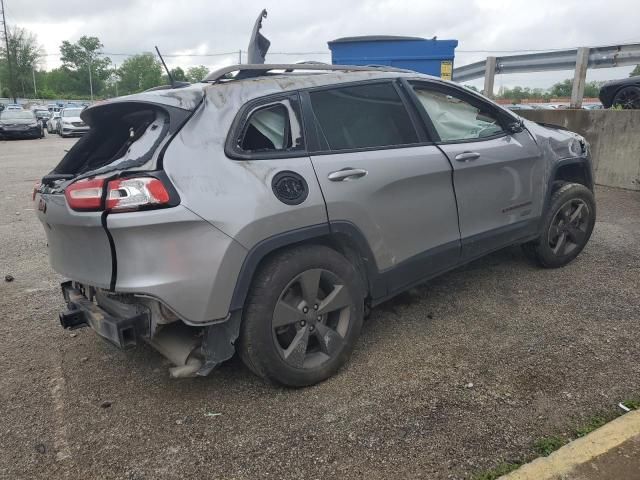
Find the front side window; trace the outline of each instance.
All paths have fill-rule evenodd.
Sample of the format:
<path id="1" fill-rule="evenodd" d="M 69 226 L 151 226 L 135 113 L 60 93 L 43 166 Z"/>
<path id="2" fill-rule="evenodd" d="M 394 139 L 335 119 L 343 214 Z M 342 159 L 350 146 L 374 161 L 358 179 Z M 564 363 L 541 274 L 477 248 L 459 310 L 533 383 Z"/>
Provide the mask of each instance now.
<path id="1" fill-rule="evenodd" d="M 338 150 L 405 145 L 418 143 L 417 135 L 409 115 L 399 95 L 391 83 L 375 83 L 322 90 L 310 92 L 311 103 L 322 134 L 330 150 Z"/>
<path id="2" fill-rule="evenodd" d="M 494 113 L 480 107 L 473 105 L 462 99 L 449 93 L 429 89 L 414 85 L 414 90 L 418 99 L 426 111 L 441 141 L 446 142 L 461 141 L 491 137 L 503 133 L 503 129 Z"/>
<path id="3" fill-rule="evenodd" d="M 248 117 L 238 144 L 239 148 L 246 152 L 272 152 L 294 150 L 302 147 L 302 132 L 294 111 L 289 101 L 287 100 L 255 108 Z"/>

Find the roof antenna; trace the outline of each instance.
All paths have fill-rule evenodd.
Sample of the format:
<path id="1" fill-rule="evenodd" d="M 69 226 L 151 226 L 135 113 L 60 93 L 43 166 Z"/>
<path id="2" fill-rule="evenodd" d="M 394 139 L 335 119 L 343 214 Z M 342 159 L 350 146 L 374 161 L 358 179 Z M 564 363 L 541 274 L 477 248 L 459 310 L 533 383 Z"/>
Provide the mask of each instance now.
<path id="1" fill-rule="evenodd" d="M 157 46 L 155 46 L 155 49 L 163 65 L 171 84 L 172 88 L 175 88 L 175 82 L 172 75 L 165 62 Z"/>

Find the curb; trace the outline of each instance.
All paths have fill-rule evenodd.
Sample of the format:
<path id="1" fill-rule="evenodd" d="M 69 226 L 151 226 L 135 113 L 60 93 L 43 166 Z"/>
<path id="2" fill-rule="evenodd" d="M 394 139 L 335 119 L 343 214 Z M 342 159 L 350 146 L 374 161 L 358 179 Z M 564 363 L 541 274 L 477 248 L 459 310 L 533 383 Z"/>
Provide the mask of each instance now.
<path id="1" fill-rule="evenodd" d="M 577 439 L 562 447 L 548 456 L 539 458 L 506 475 L 502 476 L 497 480 L 547 480 L 556 479 L 567 474 L 573 469 L 618 446 L 631 438 L 640 434 L 640 409 L 623 415 L 592 432 L 584 437 Z"/>

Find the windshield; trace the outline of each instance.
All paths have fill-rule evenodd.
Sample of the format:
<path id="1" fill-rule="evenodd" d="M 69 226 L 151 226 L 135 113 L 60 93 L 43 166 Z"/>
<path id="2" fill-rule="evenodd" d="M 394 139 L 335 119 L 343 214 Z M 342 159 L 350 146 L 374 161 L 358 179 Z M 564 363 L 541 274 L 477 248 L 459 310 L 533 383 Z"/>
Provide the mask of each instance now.
<path id="1" fill-rule="evenodd" d="M 34 114 L 29 111 L 5 110 L 0 113 L 0 120 L 6 120 L 27 119 L 34 119 Z"/>
<path id="2" fill-rule="evenodd" d="M 49 111 L 47 110 L 36 110 L 35 113 L 37 115 L 49 115 Z"/>
<path id="3" fill-rule="evenodd" d="M 75 108 L 71 109 L 67 109 L 63 110 L 62 116 L 65 117 L 79 117 L 83 109 L 79 108 Z"/>

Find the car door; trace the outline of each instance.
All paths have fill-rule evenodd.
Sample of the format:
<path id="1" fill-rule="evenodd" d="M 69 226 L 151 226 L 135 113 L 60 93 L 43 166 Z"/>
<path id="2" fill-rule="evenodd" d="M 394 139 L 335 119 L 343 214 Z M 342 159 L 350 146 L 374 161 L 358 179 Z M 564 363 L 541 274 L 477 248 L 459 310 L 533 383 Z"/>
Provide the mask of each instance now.
<path id="1" fill-rule="evenodd" d="M 438 147 L 447 155 L 454 169 L 453 179 L 458 205 L 463 258 L 472 258 L 526 238 L 535 234 L 542 209 L 543 173 L 544 164 L 540 149 L 516 117 L 482 98 L 467 92 L 463 89 L 438 82 L 410 81 L 410 88 L 422 112 L 426 127 L 437 140 Z"/>
<path id="2" fill-rule="evenodd" d="M 394 80 L 318 88 L 303 93 L 307 130 L 316 134 L 316 146 L 310 148 L 310 155 L 326 202 L 329 221 L 333 226 L 344 223 L 355 226 L 364 236 L 384 281 L 386 294 L 390 294 L 453 265 L 459 260 L 460 248 L 456 202 L 452 187 L 450 163 L 438 147 L 427 141 L 414 110 L 413 115 Z"/>

